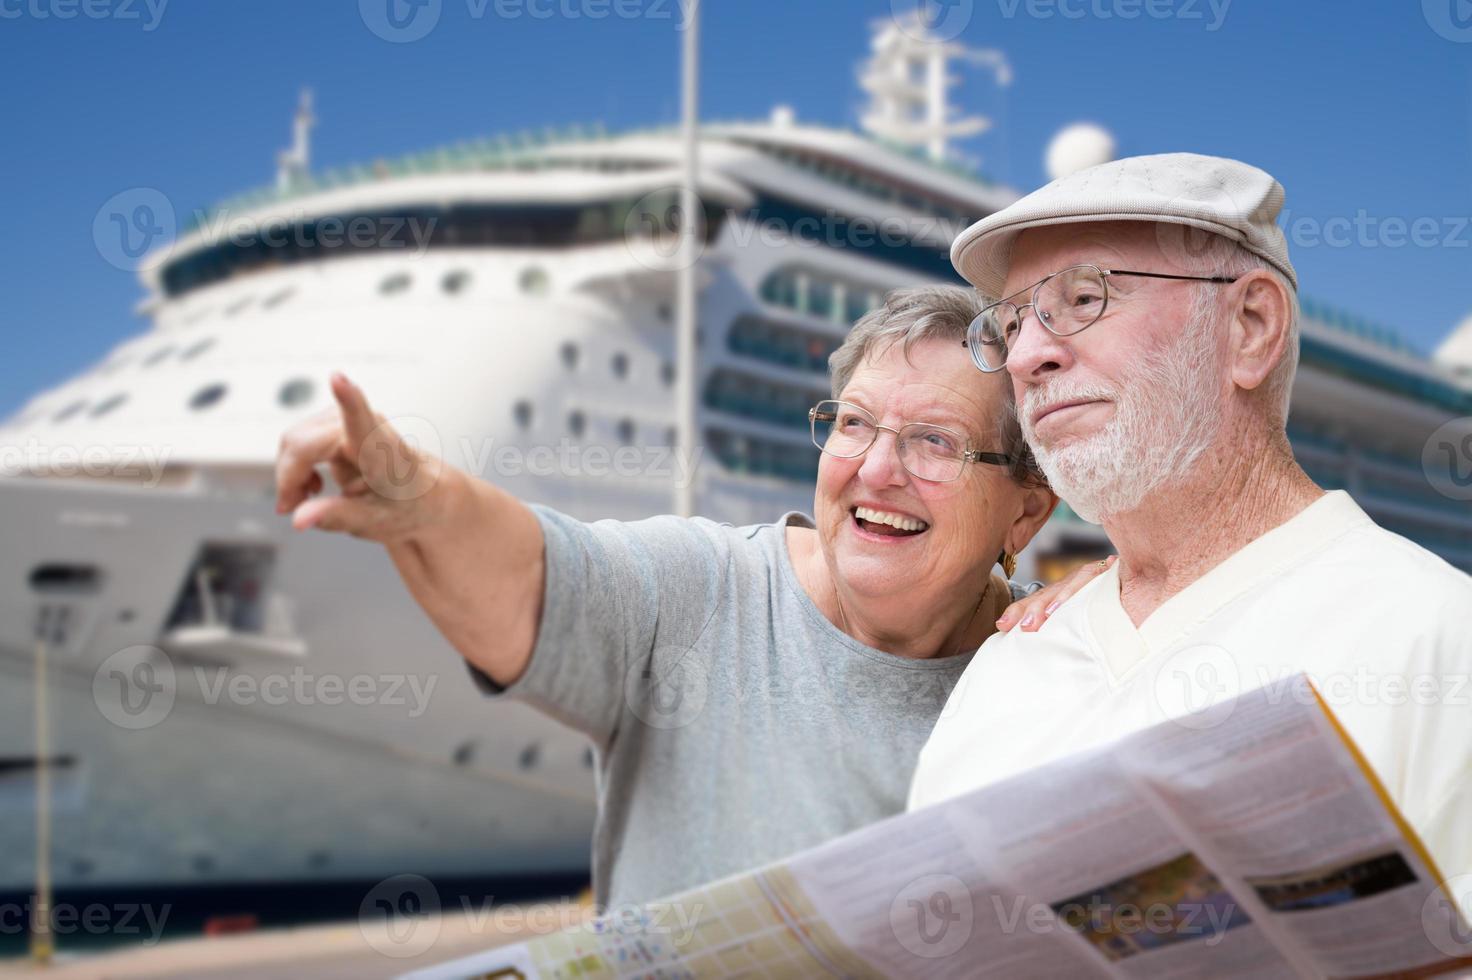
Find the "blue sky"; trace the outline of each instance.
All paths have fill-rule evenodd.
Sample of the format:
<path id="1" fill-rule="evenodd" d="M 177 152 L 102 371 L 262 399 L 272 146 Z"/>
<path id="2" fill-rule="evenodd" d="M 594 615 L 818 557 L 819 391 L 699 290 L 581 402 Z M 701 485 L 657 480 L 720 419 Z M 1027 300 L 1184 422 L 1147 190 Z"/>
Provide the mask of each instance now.
<path id="1" fill-rule="evenodd" d="M 412 43 L 389 43 L 367 26 L 388 0 L 0 0 L 0 110 L 7 233 L 0 237 L 6 358 L 0 359 L 0 413 L 7 414 L 37 390 L 72 374 L 145 325 L 131 314 L 141 291 L 134 275 L 109 265 L 93 242 L 93 220 L 110 196 L 143 186 L 160 190 L 183 213 L 273 180 L 275 153 L 286 145 L 298 89 L 310 85 L 317 97 L 316 168 L 366 161 L 498 132 L 601 121 L 612 129 L 673 121 L 677 115 L 679 0 L 441 0 L 435 29 Z M 965 144 L 990 174 L 1023 190 L 1041 183 L 1047 139 L 1064 123 L 1092 119 L 1115 132 L 1122 154 L 1183 150 L 1237 156 L 1273 172 L 1287 187 L 1289 216 L 1306 220 L 1292 247 L 1305 292 L 1395 328 L 1415 345 L 1428 350 L 1472 308 L 1472 10 L 1465 0 L 1349 4 L 1310 0 L 1024 0 L 949 0 L 964 42 L 1004 49 L 1017 76 L 1005 94 L 977 75 L 961 101 L 998 119 L 998 131 Z M 764 117 L 776 103 L 791 103 L 801 119 L 853 125 L 860 101 L 853 70 L 867 50 L 868 21 L 890 14 L 891 0 L 705 0 L 703 112 L 708 118 Z M 1420 218 L 1420 243 L 1407 241 Z"/>

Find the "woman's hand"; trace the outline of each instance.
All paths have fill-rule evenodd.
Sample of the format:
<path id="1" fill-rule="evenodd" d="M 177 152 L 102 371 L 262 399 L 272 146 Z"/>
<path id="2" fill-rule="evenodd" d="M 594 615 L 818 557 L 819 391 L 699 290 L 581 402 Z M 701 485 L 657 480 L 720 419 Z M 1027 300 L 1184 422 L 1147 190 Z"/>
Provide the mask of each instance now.
<path id="1" fill-rule="evenodd" d="M 418 451 L 379 414 L 373 411 L 362 391 L 340 373 L 334 373 L 329 383 L 338 406 L 292 427 L 281 438 L 276 467 L 277 513 L 292 512 L 292 527 L 298 531 L 312 528 L 340 532 L 386 544 L 403 539 L 435 521 L 434 509 L 438 499 L 429 496 L 442 477 L 455 473 L 434 456 Z M 340 490 L 338 495 L 320 496 L 324 481 L 316 466 L 327 463 Z"/>
<path id="2" fill-rule="evenodd" d="M 1016 624 L 1022 631 L 1031 632 L 1036 631 L 1065 602 L 1096 577 L 1115 563 L 1117 556 L 1111 555 L 1104 560 L 1085 563 L 1061 580 L 1015 602 L 1006 609 L 996 625 L 1000 632 L 1007 632 Z"/>
<path id="3" fill-rule="evenodd" d="M 466 658 L 502 686 L 511 684 L 522 674 L 535 646 L 545 580 L 542 531 L 533 512 L 512 496 L 417 449 L 371 408 L 361 389 L 336 372 L 330 383 L 338 408 L 293 426 L 282 438 L 276 466 L 277 513 L 291 513 L 292 527 L 340 532 L 384 544 L 411 594 L 450 643 Z M 320 464 L 328 464 L 340 493 L 325 496 Z"/>

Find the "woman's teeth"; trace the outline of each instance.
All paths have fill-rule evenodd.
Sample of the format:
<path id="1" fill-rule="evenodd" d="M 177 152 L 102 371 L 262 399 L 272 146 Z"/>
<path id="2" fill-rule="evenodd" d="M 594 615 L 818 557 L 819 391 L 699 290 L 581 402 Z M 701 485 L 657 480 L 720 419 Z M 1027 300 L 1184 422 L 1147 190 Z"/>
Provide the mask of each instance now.
<path id="1" fill-rule="evenodd" d="M 929 526 L 926 522 L 902 515 L 872 509 L 861 506 L 855 509 L 855 515 L 859 520 L 871 523 L 885 524 L 904 531 L 923 531 Z"/>

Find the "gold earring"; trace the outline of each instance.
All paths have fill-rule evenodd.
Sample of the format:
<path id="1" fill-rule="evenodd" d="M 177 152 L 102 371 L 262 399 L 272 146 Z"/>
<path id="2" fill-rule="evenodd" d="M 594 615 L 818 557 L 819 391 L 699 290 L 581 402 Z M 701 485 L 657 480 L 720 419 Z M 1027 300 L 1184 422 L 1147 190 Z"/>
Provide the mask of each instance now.
<path id="1" fill-rule="evenodd" d="M 1017 565 L 1017 558 L 1015 554 L 1008 552 L 1004 550 L 999 557 L 998 561 L 1001 565 L 1008 579 L 1014 578 Z"/>

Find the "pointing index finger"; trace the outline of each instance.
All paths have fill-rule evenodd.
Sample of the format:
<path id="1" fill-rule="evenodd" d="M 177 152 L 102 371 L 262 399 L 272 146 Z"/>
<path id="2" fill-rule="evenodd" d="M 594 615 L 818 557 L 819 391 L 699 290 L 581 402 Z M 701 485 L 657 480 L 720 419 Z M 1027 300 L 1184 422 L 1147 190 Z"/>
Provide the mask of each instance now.
<path id="1" fill-rule="evenodd" d="M 360 447 L 377 425 L 378 421 L 371 409 L 363 392 L 341 372 L 333 372 L 330 381 L 332 391 L 342 410 L 343 426 L 348 450 L 355 457 Z"/>

